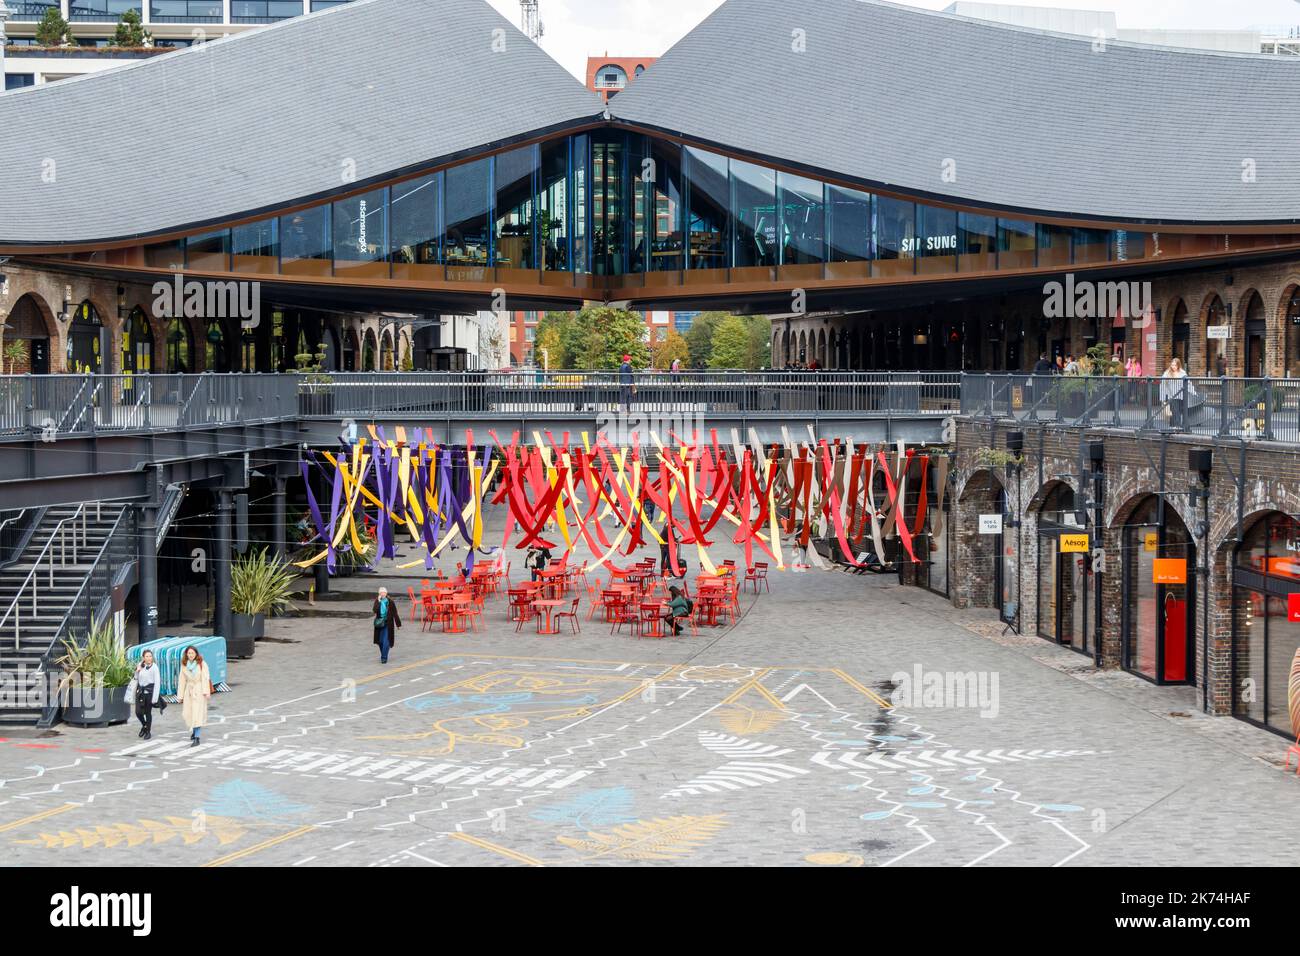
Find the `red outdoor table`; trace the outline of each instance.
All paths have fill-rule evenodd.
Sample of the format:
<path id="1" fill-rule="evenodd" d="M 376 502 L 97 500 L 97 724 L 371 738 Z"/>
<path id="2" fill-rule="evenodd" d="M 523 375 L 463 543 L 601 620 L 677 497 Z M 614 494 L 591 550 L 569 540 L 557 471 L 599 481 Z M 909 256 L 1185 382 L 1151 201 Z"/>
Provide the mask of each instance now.
<path id="1" fill-rule="evenodd" d="M 444 626 L 444 633 L 464 633 L 464 608 L 473 601 L 472 595 L 464 594 L 454 594 L 447 600 L 451 605 L 451 611 Z"/>
<path id="2" fill-rule="evenodd" d="M 556 608 L 564 606 L 567 602 L 560 599 L 538 599 L 533 601 L 533 606 L 545 611 L 545 622 L 543 623 L 541 615 L 537 616 L 537 634 L 559 634 L 559 628 L 553 625 L 552 616 Z"/>

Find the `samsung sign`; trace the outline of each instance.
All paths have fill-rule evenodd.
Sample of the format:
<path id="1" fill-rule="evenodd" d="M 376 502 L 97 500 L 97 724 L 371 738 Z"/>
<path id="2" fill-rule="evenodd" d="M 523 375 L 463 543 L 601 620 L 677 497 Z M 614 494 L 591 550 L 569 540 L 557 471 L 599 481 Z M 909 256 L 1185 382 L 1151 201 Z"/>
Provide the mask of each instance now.
<path id="1" fill-rule="evenodd" d="M 905 238 L 902 243 L 901 251 L 905 253 L 928 252 L 956 252 L 958 248 L 958 240 L 956 235 L 945 235 L 943 236 L 930 236 L 923 239 L 919 237 Z"/>

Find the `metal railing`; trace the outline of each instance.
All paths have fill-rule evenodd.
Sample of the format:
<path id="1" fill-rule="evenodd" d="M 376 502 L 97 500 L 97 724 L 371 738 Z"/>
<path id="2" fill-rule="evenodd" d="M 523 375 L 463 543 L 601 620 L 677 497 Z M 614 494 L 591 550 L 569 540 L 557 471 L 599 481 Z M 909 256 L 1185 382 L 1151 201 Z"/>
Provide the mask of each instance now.
<path id="1" fill-rule="evenodd" d="M 630 390 L 617 371 L 556 371 L 524 370 L 515 372 L 411 373 L 331 373 L 329 382 L 302 386 L 299 409 L 304 417 L 366 416 L 376 414 L 482 417 L 528 415 L 589 416 L 627 408 L 633 413 L 693 413 L 804 417 L 843 412 L 867 417 L 897 415 L 947 415 L 959 410 L 961 373 L 807 372 L 635 372 Z"/>
<path id="2" fill-rule="evenodd" d="M 136 561 L 136 534 L 138 523 L 136 508 L 127 507 L 122 509 L 84 576 L 76 594 L 52 635 L 50 641 L 41 658 L 41 670 L 51 670 L 58 659 L 65 640 L 81 643 L 93 627 L 103 623 L 107 616 L 114 587 L 126 579 Z M 47 700 L 39 725 L 50 726 L 58 716 L 59 700 Z"/>
<path id="3" fill-rule="evenodd" d="M 244 374 L 180 374 L 32 375 L 0 376 L 0 437 L 39 437 L 48 440 L 107 432 L 122 433 L 281 421 L 297 417 L 298 375 L 248 373 Z"/>
<path id="4" fill-rule="evenodd" d="M 980 419 L 1050 422 L 1079 427 L 1107 427 L 1149 432 L 1300 443 L 1300 379 L 1202 377 L 1164 378 L 1012 374 L 966 374 L 961 383 L 961 413 Z"/>
<path id="5" fill-rule="evenodd" d="M 41 596 L 51 600 L 56 562 L 60 568 L 67 567 L 70 548 L 72 561 L 75 565 L 82 550 L 88 546 L 88 509 L 93 506 L 98 520 L 101 504 L 96 502 L 92 505 L 81 504 L 72 515 L 62 519 L 51 529 L 50 535 L 4 613 L 0 618 L 0 641 L 7 640 L 6 627 L 11 629 L 13 650 L 20 650 L 24 608 L 28 611 L 32 622 L 39 618 Z M 48 590 L 42 592 L 42 578 Z"/>

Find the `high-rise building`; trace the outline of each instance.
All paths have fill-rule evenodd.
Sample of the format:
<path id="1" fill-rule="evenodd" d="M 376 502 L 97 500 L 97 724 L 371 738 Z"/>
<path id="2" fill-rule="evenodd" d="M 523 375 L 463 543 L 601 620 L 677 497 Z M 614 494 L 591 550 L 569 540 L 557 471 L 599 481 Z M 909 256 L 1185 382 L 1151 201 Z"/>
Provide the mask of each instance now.
<path id="1" fill-rule="evenodd" d="M 45 83 L 119 66 L 125 60 L 143 58 L 254 29 L 260 26 L 351 2 L 347 0 L 6 0 L 10 15 L 6 25 L 5 90 Z M 122 15 L 134 11 L 151 37 L 152 46 L 144 49 L 111 48 L 110 43 Z M 36 28 L 50 9 L 58 10 L 70 26 L 72 44 L 57 48 L 42 47 L 36 40 Z"/>

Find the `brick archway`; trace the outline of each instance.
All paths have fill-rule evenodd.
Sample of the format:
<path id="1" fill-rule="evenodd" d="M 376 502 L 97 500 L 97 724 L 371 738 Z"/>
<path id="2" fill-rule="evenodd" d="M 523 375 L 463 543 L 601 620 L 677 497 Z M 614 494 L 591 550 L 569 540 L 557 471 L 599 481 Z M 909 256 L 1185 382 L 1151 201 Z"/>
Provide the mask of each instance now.
<path id="1" fill-rule="evenodd" d="M 5 345 L 20 341 L 25 343 L 26 358 L 3 361 L 3 371 L 21 374 L 32 370 L 33 342 L 45 341 L 45 352 L 47 371 L 52 372 L 62 371 L 63 364 L 61 338 L 56 320 L 50 307 L 38 292 L 29 291 L 22 294 L 4 318 L 3 339 Z"/>
<path id="2" fill-rule="evenodd" d="M 1300 377 L 1300 277 L 1289 277 L 1283 288 L 1273 317 L 1278 333 L 1275 339 L 1280 347 L 1275 370 L 1285 377 Z"/>
<path id="3" fill-rule="evenodd" d="M 1193 360 L 1193 368 L 1188 370 L 1190 375 L 1197 376 L 1218 374 L 1208 354 L 1207 325 L 1227 323 L 1226 303 L 1218 289 L 1212 289 L 1205 296 L 1197 312 L 1197 318 L 1191 333 L 1193 338 L 1189 352 Z M 1231 371 L 1233 358 L 1232 342 L 1230 339 L 1224 346 L 1224 360 L 1226 369 Z M 1211 322 L 1211 312 L 1215 314 Z"/>

